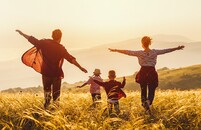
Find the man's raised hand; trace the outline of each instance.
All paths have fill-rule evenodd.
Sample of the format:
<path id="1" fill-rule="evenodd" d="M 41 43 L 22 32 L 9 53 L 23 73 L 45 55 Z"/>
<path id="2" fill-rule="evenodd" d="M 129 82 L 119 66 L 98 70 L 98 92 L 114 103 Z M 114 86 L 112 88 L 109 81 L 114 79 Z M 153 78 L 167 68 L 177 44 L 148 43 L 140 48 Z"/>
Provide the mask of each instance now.
<path id="1" fill-rule="evenodd" d="M 22 31 L 21 31 L 17 29 L 16 32 L 18 32 L 21 36 L 23 34 Z"/>
<path id="2" fill-rule="evenodd" d="M 17 32 L 21 35 L 28 40 L 30 36 L 26 34 L 25 34 L 21 31 L 17 29 L 16 32 Z"/>

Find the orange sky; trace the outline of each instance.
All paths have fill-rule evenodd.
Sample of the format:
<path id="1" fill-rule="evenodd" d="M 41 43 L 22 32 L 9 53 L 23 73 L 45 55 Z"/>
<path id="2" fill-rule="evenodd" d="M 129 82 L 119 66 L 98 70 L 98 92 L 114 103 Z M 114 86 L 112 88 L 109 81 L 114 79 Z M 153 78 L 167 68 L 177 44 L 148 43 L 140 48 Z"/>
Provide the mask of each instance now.
<path id="1" fill-rule="evenodd" d="M 173 34 L 182 35 L 194 40 L 200 40 L 201 28 L 201 7 L 200 9 L 201 1 L 199 0 L 122 0 L 47 0 L 6 0 L 1 2 L 0 8 L 1 16 L 0 29 L 1 27 L 0 36 L 0 45 L 2 49 L 7 48 L 29 48 L 30 46 L 27 42 L 16 33 L 13 31 L 16 29 L 20 29 L 26 33 L 33 35 L 39 38 L 50 37 L 51 35 L 51 31 L 56 28 L 60 28 L 63 32 L 63 37 L 62 41 L 65 46 L 70 49 L 77 48 L 86 48 L 112 42 L 116 42 L 133 38 L 140 37 L 144 35 L 165 34 Z M 8 52 L 15 52 L 11 49 L 4 51 Z"/>
<path id="2" fill-rule="evenodd" d="M 193 41 L 201 41 L 200 35 L 201 33 L 201 0 L 2 0 L 0 6 L 1 19 L 0 24 L 0 63 L 4 65 L 1 69 L 1 82 L 3 87 L 18 87 L 16 86 L 25 87 L 41 84 L 40 75 L 22 64 L 20 59 L 23 53 L 32 46 L 25 39 L 15 32 L 17 28 L 28 34 L 40 38 L 50 38 L 52 29 L 59 28 L 63 31 L 63 37 L 62 42 L 68 50 L 79 48 L 88 48 L 90 47 L 113 42 L 117 42 L 144 36 L 145 35 L 165 34 L 174 35 L 174 34 L 179 35 L 189 38 Z M 186 52 L 178 51 L 160 59 L 158 65 L 160 67 L 180 67 L 184 65 L 180 60 L 185 57 L 184 54 L 186 54 L 189 61 L 183 60 L 186 65 L 200 63 L 198 59 L 189 57 L 192 54 L 189 47 L 185 47 Z M 72 75 L 63 80 L 71 83 L 76 81 L 85 80 L 91 75 L 95 67 L 103 65 L 92 64 L 89 60 L 81 59 L 81 55 L 77 57 L 78 61 L 89 69 L 89 73 L 87 74 L 81 73 L 79 69 L 68 64 L 64 64 L 65 73 Z M 118 76 L 130 75 L 138 69 L 137 60 L 130 58 L 126 64 L 130 65 L 132 69 L 127 72 L 115 68 L 115 66 L 110 67 L 117 71 Z M 166 62 L 166 58 L 171 60 L 171 56 L 176 58 L 175 55 L 180 56 L 178 62 Z M 108 64 L 105 68 L 99 67 L 103 73 L 103 78 L 107 78 Z M 28 80 L 22 78 L 24 74 L 28 74 Z M 199 56 L 200 53 L 195 52 L 192 56 Z M 159 43 L 157 48 L 161 48 Z M 11 59 L 16 59 L 10 62 Z M 117 56 L 121 55 L 113 54 Z M 122 57 L 124 59 L 123 54 Z"/>

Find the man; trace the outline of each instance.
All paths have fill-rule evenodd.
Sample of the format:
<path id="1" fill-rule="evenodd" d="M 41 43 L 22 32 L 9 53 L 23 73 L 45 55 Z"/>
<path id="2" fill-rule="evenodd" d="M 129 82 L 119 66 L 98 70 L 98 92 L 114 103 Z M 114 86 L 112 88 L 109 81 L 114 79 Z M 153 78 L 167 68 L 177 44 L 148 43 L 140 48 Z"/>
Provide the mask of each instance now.
<path id="1" fill-rule="evenodd" d="M 21 31 L 20 30 L 16 30 L 19 34 L 26 38 L 28 41 L 34 45 L 34 47 L 27 51 L 22 57 L 22 62 L 31 67 L 37 71 L 38 72 L 42 74 L 42 78 L 44 90 L 44 94 L 45 100 L 44 107 L 46 108 L 49 106 L 51 98 L 51 93 L 52 91 L 53 101 L 59 100 L 61 84 L 61 80 L 64 76 L 64 74 L 62 68 L 63 60 L 65 59 L 76 66 L 82 71 L 86 73 L 87 73 L 87 70 L 79 65 L 79 64 L 73 56 L 68 53 L 64 46 L 60 44 L 62 35 L 62 32 L 58 29 L 57 29 L 52 32 L 52 39 L 45 39 L 39 40 L 32 36 L 25 34 Z M 52 85 L 52 90 L 51 88 Z"/>

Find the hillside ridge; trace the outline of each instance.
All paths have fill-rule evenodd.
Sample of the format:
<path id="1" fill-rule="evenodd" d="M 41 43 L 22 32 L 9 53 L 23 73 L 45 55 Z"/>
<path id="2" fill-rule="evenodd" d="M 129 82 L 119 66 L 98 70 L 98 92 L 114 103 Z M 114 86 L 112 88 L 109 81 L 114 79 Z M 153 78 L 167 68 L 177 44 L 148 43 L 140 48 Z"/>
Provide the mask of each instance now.
<path id="1" fill-rule="evenodd" d="M 194 65 L 180 68 L 172 69 L 170 69 L 166 67 L 161 68 L 156 71 L 158 71 L 159 79 L 159 87 L 157 88 L 165 90 L 168 89 L 174 89 L 187 90 L 201 88 L 201 64 L 197 64 L 199 65 Z M 3 90 L 0 92 L 7 92 L 11 93 L 22 92 L 42 92 L 43 90 L 42 86 L 36 86 L 38 87 L 20 88 L 20 87 Z M 85 87 L 77 89 L 76 86 L 83 84 L 84 81 L 80 81 L 73 84 L 70 84 L 66 82 L 63 82 L 62 87 L 62 89 L 63 91 L 68 90 L 73 90 L 87 92 L 89 88 L 87 87 Z M 137 84 L 134 80 L 134 78 L 136 74 L 136 71 L 135 74 L 128 76 L 126 76 L 126 85 L 124 89 L 129 90 L 139 90 L 139 84 Z M 121 81 L 122 79 L 122 77 L 117 77 L 116 80 Z"/>

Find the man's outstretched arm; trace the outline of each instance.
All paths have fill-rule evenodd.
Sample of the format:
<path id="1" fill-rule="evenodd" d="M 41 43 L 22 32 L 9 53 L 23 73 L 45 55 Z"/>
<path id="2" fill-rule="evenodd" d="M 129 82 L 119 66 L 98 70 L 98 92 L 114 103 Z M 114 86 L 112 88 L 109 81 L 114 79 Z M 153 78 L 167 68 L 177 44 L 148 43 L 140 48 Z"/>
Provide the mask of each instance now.
<path id="1" fill-rule="evenodd" d="M 20 30 L 16 30 L 16 32 L 17 32 L 21 35 L 28 40 L 30 37 L 29 35 L 25 34 L 21 31 Z"/>
<path id="2" fill-rule="evenodd" d="M 78 67 L 80 70 L 86 73 L 89 72 L 79 64 L 76 60 L 77 59 L 73 59 L 71 63 Z"/>
<path id="3" fill-rule="evenodd" d="M 84 68 L 77 62 L 75 56 L 74 58 L 71 54 L 70 55 L 66 49 L 65 48 L 64 54 L 65 52 L 64 57 L 64 58 L 72 64 L 73 64 L 79 68 L 81 70 L 86 73 L 87 73 L 87 70 Z"/>
<path id="4" fill-rule="evenodd" d="M 40 41 L 34 37 L 26 34 L 19 30 L 16 30 L 16 32 L 17 32 L 25 38 L 32 44 L 37 47 L 38 46 L 39 46 Z"/>

